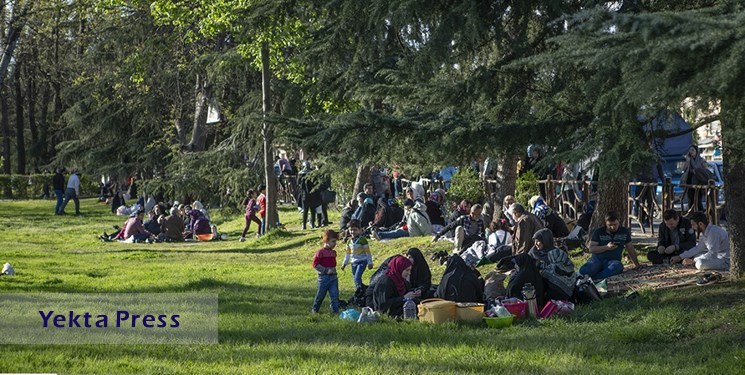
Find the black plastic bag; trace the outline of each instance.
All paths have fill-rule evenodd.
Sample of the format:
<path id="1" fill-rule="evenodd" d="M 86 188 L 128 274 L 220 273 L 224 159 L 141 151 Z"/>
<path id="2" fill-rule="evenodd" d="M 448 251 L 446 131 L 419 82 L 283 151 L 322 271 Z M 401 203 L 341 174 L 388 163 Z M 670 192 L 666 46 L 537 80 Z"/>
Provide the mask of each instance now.
<path id="1" fill-rule="evenodd" d="M 574 302 L 578 304 L 587 304 L 601 299 L 601 296 L 594 283 L 591 278 L 588 277 L 578 278 L 578 279 L 574 294 Z"/>

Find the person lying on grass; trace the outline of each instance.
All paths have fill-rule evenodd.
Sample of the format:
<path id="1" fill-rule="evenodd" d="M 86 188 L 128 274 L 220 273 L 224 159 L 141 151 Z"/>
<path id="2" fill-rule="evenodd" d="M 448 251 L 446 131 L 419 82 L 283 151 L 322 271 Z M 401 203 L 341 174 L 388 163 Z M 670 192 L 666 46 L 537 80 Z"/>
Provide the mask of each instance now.
<path id="1" fill-rule="evenodd" d="M 589 248 L 592 255 L 584 265 L 580 268 L 579 273 L 583 275 L 587 275 L 593 279 L 604 279 L 622 273 L 625 268 L 621 262 L 622 252 L 625 247 L 631 260 L 635 267 L 640 266 L 634 247 L 631 241 L 631 229 L 621 226 L 619 217 L 616 212 L 610 211 L 605 218 L 605 226 L 598 228 L 593 231 Z"/>
<path id="2" fill-rule="evenodd" d="M 728 233 L 722 228 L 716 225 L 710 224 L 706 215 L 702 212 L 695 212 L 690 218 L 692 226 L 696 232 L 701 234 L 697 245 L 689 250 L 671 258 L 671 263 L 681 263 L 685 266 L 694 266 L 700 270 L 720 270 L 724 271 L 729 270 L 730 260 L 730 245 Z"/>

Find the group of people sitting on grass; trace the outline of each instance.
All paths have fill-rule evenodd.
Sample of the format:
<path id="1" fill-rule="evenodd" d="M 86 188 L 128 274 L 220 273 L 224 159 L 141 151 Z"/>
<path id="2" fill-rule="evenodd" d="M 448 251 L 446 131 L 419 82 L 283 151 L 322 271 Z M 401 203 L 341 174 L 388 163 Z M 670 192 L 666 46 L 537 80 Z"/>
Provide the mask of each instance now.
<path id="1" fill-rule="evenodd" d="M 114 241 L 139 243 L 196 241 L 205 241 L 219 239 L 216 225 L 211 223 L 209 213 L 199 200 L 190 205 L 186 205 L 175 202 L 170 207 L 163 203 L 156 203 L 148 201 L 143 207 L 137 204 L 121 227 L 115 226 L 115 232 L 111 234 L 104 233 L 98 238 L 105 242 Z M 144 220 L 147 213 L 148 219 Z"/>
<path id="2" fill-rule="evenodd" d="M 434 296 L 459 302 L 480 302 L 504 296 L 522 298 L 522 288 L 529 283 L 535 287 L 538 307 L 551 300 L 577 300 L 577 281 L 589 279 L 600 280 L 622 273 L 625 269 L 622 260 L 624 248 L 634 268 L 641 266 L 632 242 L 631 229 L 621 226 L 620 215 L 611 211 L 604 217 L 604 225 L 592 231 L 589 243 L 590 258 L 576 271 L 565 246 L 559 246 L 555 238 L 565 239 L 582 232 L 579 226 L 570 232 L 563 220 L 538 197 L 531 199 L 532 210 L 527 210 L 511 196 L 505 197 L 503 209 L 494 211 L 487 230 L 481 205 L 462 202 L 445 223 L 434 230 L 429 208 L 415 192 L 408 190 L 402 217 L 394 212 L 395 202 L 387 202 L 379 197 L 377 207 L 365 211 L 365 207 L 372 207 L 370 190 L 358 195 L 358 208 L 351 203 L 345 209 L 342 220 L 348 250 L 341 268 L 351 265 L 357 297 L 364 288 L 364 304 L 393 316 L 400 316 L 405 299 L 420 300 Z M 729 240 L 726 231 L 710 223 L 704 213 L 695 211 L 688 220 L 673 209 L 663 213 L 664 224 L 660 226 L 658 246 L 646 255 L 652 264 L 677 263 L 703 270 L 729 270 Z M 381 264 L 366 288 L 362 281 L 363 272 L 374 267 L 367 237 L 368 232 L 371 238 L 378 239 L 433 235 L 433 242 L 451 233 L 455 248 L 452 257 L 442 251 L 431 258 L 448 264 L 440 284 L 432 285 L 430 268 L 419 249 L 409 249 L 406 256 L 393 256 Z M 337 313 L 339 309 L 339 295 L 336 271 L 336 241 L 340 238 L 335 231 L 324 231 L 324 247 L 314 254 L 313 266 L 318 273 L 318 290 L 312 310 L 317 313 L 327 292 L 332 300 L 331 309 Z M 495 262 L 499 272 L 512 271 L 506 288 L 489 284 L 498 284 L 506 279 L 493 272 L 484 280 L 476 266 Z M 400 220 L 400 227 L 392 230 L 378 230 L 372 223 L 388 223 Z M 442 203 L 445 192 L 433 192 L 434 203 Z M 592 206 L 586 208 L 583 219 L 588 220 L 592 213 Z M 701 235 L 697 244 L 696 233 Z"/>

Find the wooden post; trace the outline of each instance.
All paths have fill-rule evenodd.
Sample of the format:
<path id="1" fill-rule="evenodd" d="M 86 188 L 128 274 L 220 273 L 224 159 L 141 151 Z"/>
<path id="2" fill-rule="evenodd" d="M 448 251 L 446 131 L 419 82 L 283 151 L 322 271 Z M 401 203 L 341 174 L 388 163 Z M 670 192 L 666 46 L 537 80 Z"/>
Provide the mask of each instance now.
<path id="1" fill-rule="evenodd" d="M 707 214 L 709 218 L 709 222 L 719 226 L 719 217 L 718 213 L 717 204 L 718 197 L 717 188 L 713 180 L 709 179 L 706 191 L 707 209 Z"/>
<path id="2" fill-rule="evenodd" d="M 666 177 L 663 183 L 662 192 L 662 204 L 663 212 L 667 210 L 672 208 L 672 193 L 673 191 L 671 177 Z"/>

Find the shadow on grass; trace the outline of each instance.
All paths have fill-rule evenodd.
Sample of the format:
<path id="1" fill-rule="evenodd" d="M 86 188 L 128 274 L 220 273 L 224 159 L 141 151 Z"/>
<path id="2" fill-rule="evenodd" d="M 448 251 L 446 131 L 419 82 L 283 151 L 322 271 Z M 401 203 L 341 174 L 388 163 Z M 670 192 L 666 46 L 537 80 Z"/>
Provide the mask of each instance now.
<path id="1" fill-rule="evenodd" d="M 196 241 L 194 245 L 188 244 L 178 244 L 177 247 L 172 247 L 167 249 L 163 248 L 157 248 L 158 244 L 142 245 L 142 248 L 105 249 L 103 252 L 108 253 L 134 253 L 138 252 L 167 254 L 182 253 L 192 253 L 235 254 L 266 254 L 285 251 L 300 247 L 309 241 L 313 241 L 310 239 L 301 239 L 294 241 L 281 243 L 281 245 L 271 246 L 265 246 L 254 248 L 238 248 L 216 249 L 199 249 Z M 82 254 L 101 253 L 100 251 L 96 252 L 78 252 L 75 254 Z M 174 244 L 166 244 L 171 246 Z M 252 246 L 250 244 L 245 246 Z"/>

